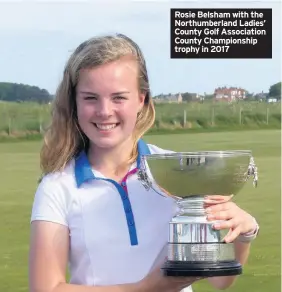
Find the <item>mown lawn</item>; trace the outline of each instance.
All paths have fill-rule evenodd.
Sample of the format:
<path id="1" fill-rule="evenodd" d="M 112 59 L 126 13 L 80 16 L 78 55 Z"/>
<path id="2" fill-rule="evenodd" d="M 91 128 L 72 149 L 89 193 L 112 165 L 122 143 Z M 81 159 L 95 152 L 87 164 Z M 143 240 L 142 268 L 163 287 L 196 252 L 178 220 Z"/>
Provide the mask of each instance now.
<path id="1" fill-rule="evenodd" d="M 250 131 L 226 133 L 184 134 L 147 136 L 147 142 L 155 143 L 161 147 L 181 151 L 208 150 L 243 149 L 252 149 L 259 171 L 259 187 L 254 189 L 250 181 L 235 199 L 240 206 L 249 211 L 259 220 L 261 227 L 259 238 L 253 244 L 250 259 L 244 270 L 244 274 L 240 276 L 234 287 L 225 291 L 260 292 L 280 292 L 280 278 L 281 272 L 280 261 L 281 257 L 280 234 L 281 227 L 280 206 L 281 165 L 280 152 L 280 131 L 269 130 L 265 131 Z M 17 143 L 0 143 L 0 159 L 1 163 L 0 174 L 0 212 L 1 216 L 0 225 L 1 234 L 0 247 L 0 291 L 7 292 L 28 291 L 27 285 L 28 279 L 28 259 L 29 225 L 31 206 L 38 178 L 40 174 L 39 165 L 39 156 L 40 142 L 21 142 Z M 203 282 L 194 286 L 194 292 L 210 292 L 215 291 Z"/>

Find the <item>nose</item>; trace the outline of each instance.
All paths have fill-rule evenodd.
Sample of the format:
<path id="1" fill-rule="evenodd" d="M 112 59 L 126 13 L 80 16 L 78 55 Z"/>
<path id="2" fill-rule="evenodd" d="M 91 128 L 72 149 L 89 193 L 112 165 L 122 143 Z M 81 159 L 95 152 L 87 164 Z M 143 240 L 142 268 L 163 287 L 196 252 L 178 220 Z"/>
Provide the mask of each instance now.
<path id="1" fill-rule="evenodd" d="M 96 115 L 100 117 L 107 117 L 111 115 L 112 113 L 112 109 L 113 111 L 112 107 L 111 102 L 105 99 L 101 100 L 100 100 L 97 106 L 97 108 Z"/>

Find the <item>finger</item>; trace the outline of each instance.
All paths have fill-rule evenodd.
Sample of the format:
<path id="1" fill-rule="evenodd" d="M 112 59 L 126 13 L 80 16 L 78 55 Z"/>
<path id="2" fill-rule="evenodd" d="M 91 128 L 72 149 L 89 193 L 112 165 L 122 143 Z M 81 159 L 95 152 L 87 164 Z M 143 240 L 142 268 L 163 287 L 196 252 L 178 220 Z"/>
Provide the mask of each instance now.
<path id="1" fill-rule="evenodd" d="M 220 200 L 226 200 L 226 198 L 231 198 L 235 195 L 231 194 L 232 195 L 228 194 L 223 194 L 225 195 L 205 195 L 205 198 L 209 199 Z"/>
<path id="2" fill-rule="evenodd" d="M 232 218 L 233 218 L 233 213 L 228 210 L 226 211 L 221 211 L 214 213 L 208 213 L 207 215 L 207 219 L 208 221 L 221 220 L 228 220 Z"/>
<path id="3" fill-rule="evenodd" d="M 223 240 L 227 243 L 231 243 L 232 242 L 239 236 L 241 231 L 240 226 L 238 226 L 234 229 L 233 229 L 231 233 L 225 236 Z"/>
<path id="4" fill-rule="evenodd" d="M 203 279 L 203 277 L 170 277 L 170 281 L 174 282 L 175 283 L 181 283 L 185 284 L 189 283 L 191 284 L 196 281 Z"/>
<path id="5" fill-rule="evenodd" d="M 208 206 L 205 207 L 205 210 L 207 214 L 212 213 L 220 212 L 222 211 L 226 211 L 226 210 L 234 208 L 234 203 L 232 202 L 224 202 L 226 203 L 222 203 Z"/>
<path id="6" fill-rule="evenodd" d="M 206 277 L 197 277 L 195 278 L 186 278 L 186 282 L 184 283 L 183 284 L 182 282 L 181 289 L 187 288 L 186 287 L 190 286 L 196 282 L 201 280 L 205 278 L 208 278 Z"/>
<path id="7" fill-rule="evenodd" d="M 208 196 L 205 196 L 204 201 L 207 204 L 219 203 L 223 203 L 231 200 L 234 195 L 225 196 L 221 195 L 212 195 Z"/>
<path id="8" fill-rule="evenodd" d="M 236 228 L 237 228 L 238 225 L 235 219 L 231 219 L 226 221 L 216 222 L 217 223 L 213 224 L 213 228 L 216 230 L 232 229 L 232 230 Z"/>
<path id="9" fill-rule="evenodd" d="M 233 230 L 230 228 L 228 232 L 225 237 L 226 238 L 227 236 L 228 238 L 230 234 L 231 234 Z M 224 240 L 224 239 L 223 238 L 223 240 Z"/>

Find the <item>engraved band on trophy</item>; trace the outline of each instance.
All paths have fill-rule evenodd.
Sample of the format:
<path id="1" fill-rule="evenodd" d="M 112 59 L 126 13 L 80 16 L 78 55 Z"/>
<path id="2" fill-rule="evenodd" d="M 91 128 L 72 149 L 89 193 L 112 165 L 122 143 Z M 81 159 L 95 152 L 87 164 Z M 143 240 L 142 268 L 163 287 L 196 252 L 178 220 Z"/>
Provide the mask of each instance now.
<path id="1" fill-rule="evenodd" d="M 142 157 L 142 166 L 138 174 L 139 179 L 147 190 L 152 189 L 161 195 L 163 190 L 174 197 L 179 207 L 179 212 L 171 221 L 169 225 L 168 251 L 167 260 L 163 268 L 165 276 L 197 276 L 210 277 L 217 276 L 238 275 L 242 273 L 242 265 L 235 260 L 234 243 L 225 243 L 223 239 L 228 230 L 215 230 L 212 226 L 217 221 L 207 221 L 204 206 L 204 196 L 209 195 L 237 195 L 251 175 L 253 178 L 253 183 L 256 188 L 258 177 L 257 170 L 251 151 L 245 150 L 231 151 L 216 151 L 182 152 L 163 154 L 149 154 Z"/>

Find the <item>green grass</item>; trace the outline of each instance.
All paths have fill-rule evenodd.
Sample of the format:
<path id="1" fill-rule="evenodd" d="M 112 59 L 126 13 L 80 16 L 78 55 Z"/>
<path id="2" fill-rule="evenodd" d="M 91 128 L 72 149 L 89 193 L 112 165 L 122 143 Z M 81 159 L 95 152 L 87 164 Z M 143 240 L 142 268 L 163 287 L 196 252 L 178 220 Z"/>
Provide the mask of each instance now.
<path id="1" fill-rule="evenodd" d="M 259 236 L 252 246 L 251 254 L 248 263 L 244 268 L 244 274 L 238 278 L 235 286 L 225 291 L 260 292 L 280 292 L 280 276 L 281 272 L 280 261 L 280 237 L 281 223 L 280 216 L 280 186 L 281 178 L 280 167 L 281 163 L 280 156 L 280 130 L 275 130 L 261 131 L 226 132 L 212 133 L 163 135 L 146 136 L 146 140 L 162 147 L 180 151 L 232 149 L 252 149 L 259 171 L 259 187 L 254 189 L 250 181 L 238 195 L 235 200 L 240 206 L 250 212 L 260 221 L 261 231 Z M 40 174 L 39 165 L 39 156 L 40 142 L 36 141 L 8 143 L 0 143 L 0 159 L 1 163 L 0 174 L 1 191 L 0 196 L 0 212 L 1 216 L 0 227 L 1 232 L 0 249 L 0 291 L 13 292 L 28 291 L 27 285 L 28 281 L 28 259 L 29 225 L 31 206 L 38 178 Z M 216 291 L 203 281 L 193 286 L 195 292 L 209 292 Z"/>

